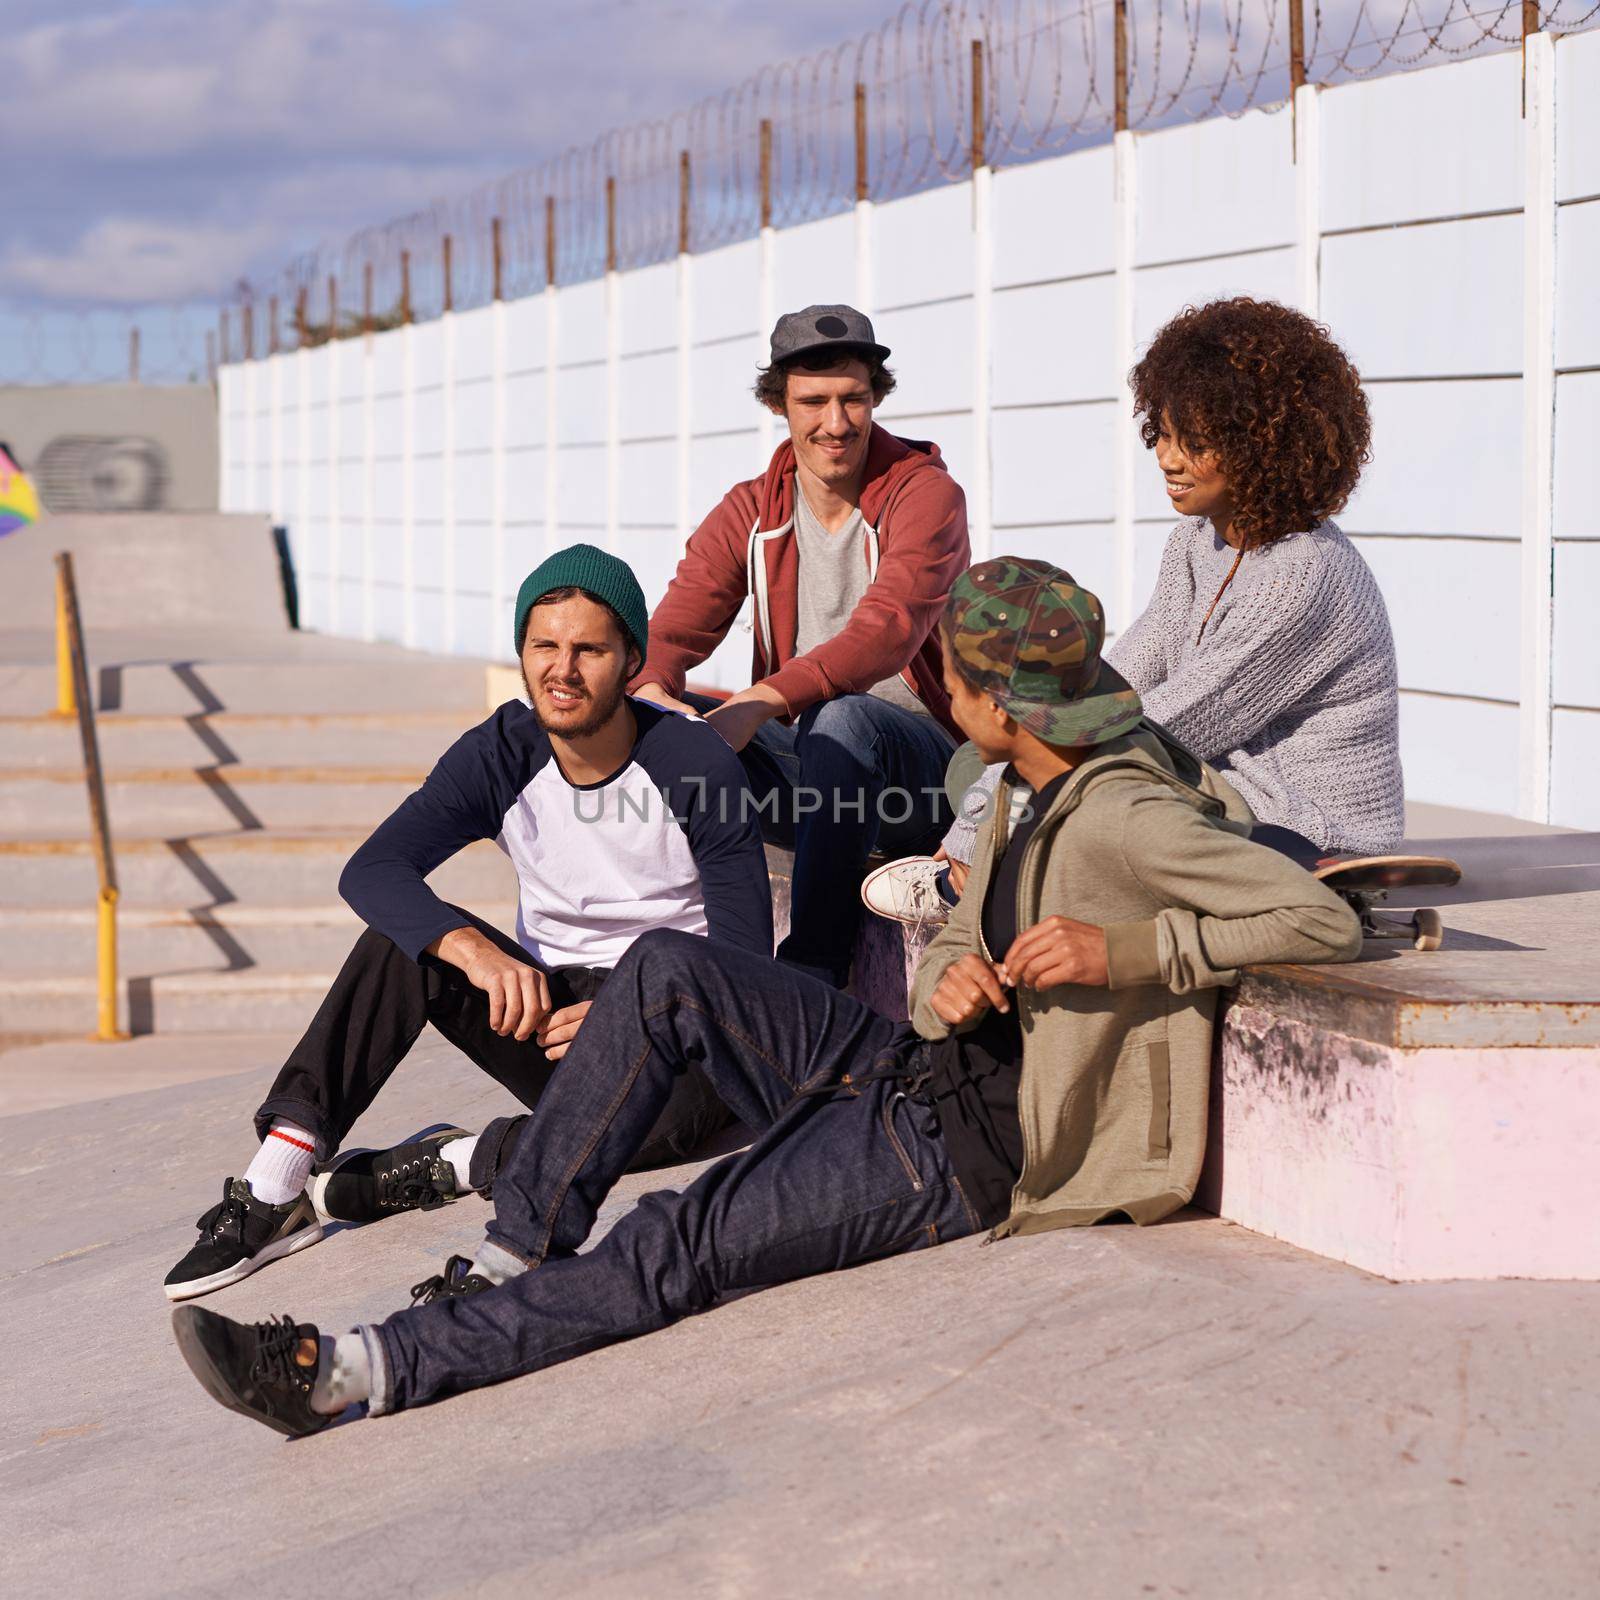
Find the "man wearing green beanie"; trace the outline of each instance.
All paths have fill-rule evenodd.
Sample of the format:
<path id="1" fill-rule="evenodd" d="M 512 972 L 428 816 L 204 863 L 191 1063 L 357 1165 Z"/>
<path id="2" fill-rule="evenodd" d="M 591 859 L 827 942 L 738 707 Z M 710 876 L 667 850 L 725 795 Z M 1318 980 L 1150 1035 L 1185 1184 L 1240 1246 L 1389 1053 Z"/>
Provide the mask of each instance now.
<path id="1" fill-rule="evenodd" d="M 254 1118 L 261 1145 L 242 1177 L 226 1180 L 222 1201 L 201 1219 L 199 1239 L 165 1282 L 173 1300 L 208 1292 L 321 1238 L 321 1218 L 360 1223 L 487 1190 L 526 1117 L 500 1117 L 474 1139 L 458 1127 L 386 1150 L 332 1158 L 428 1021 L 528 1107 L 536 1105 L 611 971 L 641 933 L 663 927 L 766 960 L 772 949 L 771 905 L 764 856 L 740 761 L 720 736 L 699 719 L 628 697 L 625 684 L 647 656 L 647 609 L 637 579 L 625 562 L 589 544 L 558 550 L 527 576 L 516 598 L 513 639 L 528 698 L 507 703 L 450 747 L 423 785 L 358 850 L 341 877 L 340 891 L 368 926 Z M 477 840 L 494 840 L 514 864 L 519 900 L 515 939 L 436 895 L 425 879 L 448 858 Z M 638 1159 L 643 1166 L 679 1159 L 728 1116 L 698 1071 L 681 1077 Z"/>
<path id="2" fill-rule="evenodd" d="M 495 1219 L 474 1262 L 456 1256 L 405 1311 L 331 1339 L 291 1317 L 252 1329 L 193 1306 L 174 1314 L 179 1348 L 212 1397 L 291 1436 L 316 1432 L 353 1401 L 380 1415 L 521 1375 L 666 1326 L 732 1295 L 993 1229 L 997 1237 L 1120 1217 L 1153 1224 L 1190 1200 L 1201 1166 L 1216 993 L 1250 963 L 1351 959 L 1362 944 L 1356 916 L 1311 874 L 1230 824 L 1218 799 L 1182 779 L 1165 745 L 1141 727 L 1140 697 L 1100 660 L 1100 603 L 1057 568 L 1024 558 L 998 558 L 957 578 L 940 627 L 952 716 L 987 760 L 1006 764 L 1000 804 L 982 827 L 970 887 L 916 973 L 911 1028 L 781 964 L 724 945 L 708 962 L 703 942 L 670 931 L 645 934 L 623 959 L 495 1185 Z M 680 1194 L 651 1194 L 584 1252 L 601 1203 L 693 1062 L 759 1139 L 715 1164 Z"/>

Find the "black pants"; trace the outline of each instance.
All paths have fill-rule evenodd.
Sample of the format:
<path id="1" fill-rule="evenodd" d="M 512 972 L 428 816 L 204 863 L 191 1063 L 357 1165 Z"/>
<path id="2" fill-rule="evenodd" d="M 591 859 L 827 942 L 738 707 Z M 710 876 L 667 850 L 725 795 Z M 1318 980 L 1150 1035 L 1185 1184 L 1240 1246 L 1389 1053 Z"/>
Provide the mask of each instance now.
<path id="1" fill-rule="evenodd" d="M 428 1023 L 531 1110 L 561 1063 L 552 1063 L 533 1037 L 521 1042 L 490 1030 L 487 995 L 451 964 L 427 954 L 414 963 L 386 937 L 370 929 L 360 936 L 302 1039 L 289 1056 L 255 1118 L 258 1135 L 264 1138 L 275 1117 L 291 1121 L 315 1135 L 317 1160 L 330 1160 L 357 1119 L 366 1111 Z M 697 1068 L 683 1076 L 633 1165 L 634 1170 L 676 1163 L 733 1119 Z M 489 1188 L 503 1151 L 509 1150 L 526 1117 L 496 1118 L 484 1131 L 474 1155 L 472 1181 L 475 1188 Z M 558 1008 L 594 998 L 609 975 L 606 970 L 576 967 L 546 970 L 553 1005 Z M 508 954 L 530 965 L 539 966 L 514 940 L 464 910 L 461 915 Z"/>

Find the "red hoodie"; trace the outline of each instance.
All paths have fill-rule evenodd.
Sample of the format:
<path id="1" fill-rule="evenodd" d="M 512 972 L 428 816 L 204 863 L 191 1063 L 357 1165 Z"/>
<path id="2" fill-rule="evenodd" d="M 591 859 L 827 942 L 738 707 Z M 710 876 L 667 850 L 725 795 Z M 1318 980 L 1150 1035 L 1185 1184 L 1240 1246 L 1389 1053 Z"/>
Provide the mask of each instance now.
<path id="1" fill-rule="evenodd" d="M 754 594 L 752 683 L 764 681 L 782 697 L 792 718 L 814 704 L 845 694 L 866 692 L 887 677 L 899 675 L 940 723 L 955 734 L 942 678 L 940 645 L 935 630 L 953 581 L 970 564 L 964 494 L 948 473 L 936 444 L 899 439 L 873 424 L 859 506 L 866 526 L 861 552 L 871 580 L 847 623 L 837 634 L 802 655 L 796 655 L 799 558 L 793 530 L 797 466 L 791 441 L 780 444 L 763 476 L 736 485 L 693 533 L 667 591 L 649 620 L 649 656 L 633 685 L 656 683 L 673 696 L 682 694 L 686 674 L 710 655 L 730 628 L 747 594 Z"/>

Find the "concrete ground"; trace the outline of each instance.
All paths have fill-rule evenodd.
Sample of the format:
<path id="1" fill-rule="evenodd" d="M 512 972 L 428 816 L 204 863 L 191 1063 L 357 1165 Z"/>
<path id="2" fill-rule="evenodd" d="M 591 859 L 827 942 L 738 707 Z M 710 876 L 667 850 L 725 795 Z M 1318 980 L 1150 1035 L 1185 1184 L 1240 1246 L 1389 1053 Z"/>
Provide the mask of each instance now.
<path id="1" fill-rule="evenodd" d="M 192 1223 L 252 1148 L 248 1114 L 276 1062 L 277 1040 L 215 1049 L 219 1076 L 4 1117 L 6 1428 L 0 1471 L 7 1526 L 0 1580 L 7 1594 L 201 1596 L 229 1593 L 465 1595 L 956 1594 L 1235 1597 L 1590 1595 L 1600 1563 L 1600 1285 L 1501 1283 L 1396 1286 L 1193 1213 L 1147 1230 L 1115 1226 L 984 1245 L 974 1240 L 745 1298 L 665 1332 L 427 1410 L 350 1424 L 293 1444 L 211 1403 L 177 1357 L 159 1279 L 192 1240 Z M 210 1299 L 242 1319 L 289 1311 L 333 1329 L 387 1314 L 452 1250 L 471 1249 L 486 1213 L 471 1200 L 441 1212 L 345 1232 Z M 430 1035 L 353 1137 L 382 1143 L 444 1118 L 473 1124 L 500 1109 L 504 1093 Z M 682 1182 L 689 1171 L 626 1180 L 602 1226 L 649 1185 Z"/>

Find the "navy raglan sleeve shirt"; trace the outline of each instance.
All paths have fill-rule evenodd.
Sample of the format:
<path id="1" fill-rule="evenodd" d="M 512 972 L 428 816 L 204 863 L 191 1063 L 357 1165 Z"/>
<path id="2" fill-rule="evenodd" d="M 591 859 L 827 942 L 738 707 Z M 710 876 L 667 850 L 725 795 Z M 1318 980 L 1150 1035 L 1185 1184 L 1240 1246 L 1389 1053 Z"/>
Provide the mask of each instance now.
<path id="1" fill-rule="evenodd" d="M 742 762 L 721 735 L 704 722 L 635 701 L 642 732 L 633 757 L 650 776 L 684 831 L 700 875 L 709 939 L 770 957 L 774 946 L 770 885 L 759 827 Z M 642 726 L 650 712 L 658 719 L 650 726 Z"/>
<path id="2" fill-rule="evenodd" d="M 440 936 L 470 923 L 429 888 L 425 876 L 470 843 L 498 838 L 504 817 L 520 791 L 549 754 L 548 741 L 519 702 L 507 702 L 481 724 L 461 736 L 440 759 L 420 789 L 407 798 L 355 853 L 341 875 L 338 892 L 367 925 L 387 937 L 414 961 Z"/>

